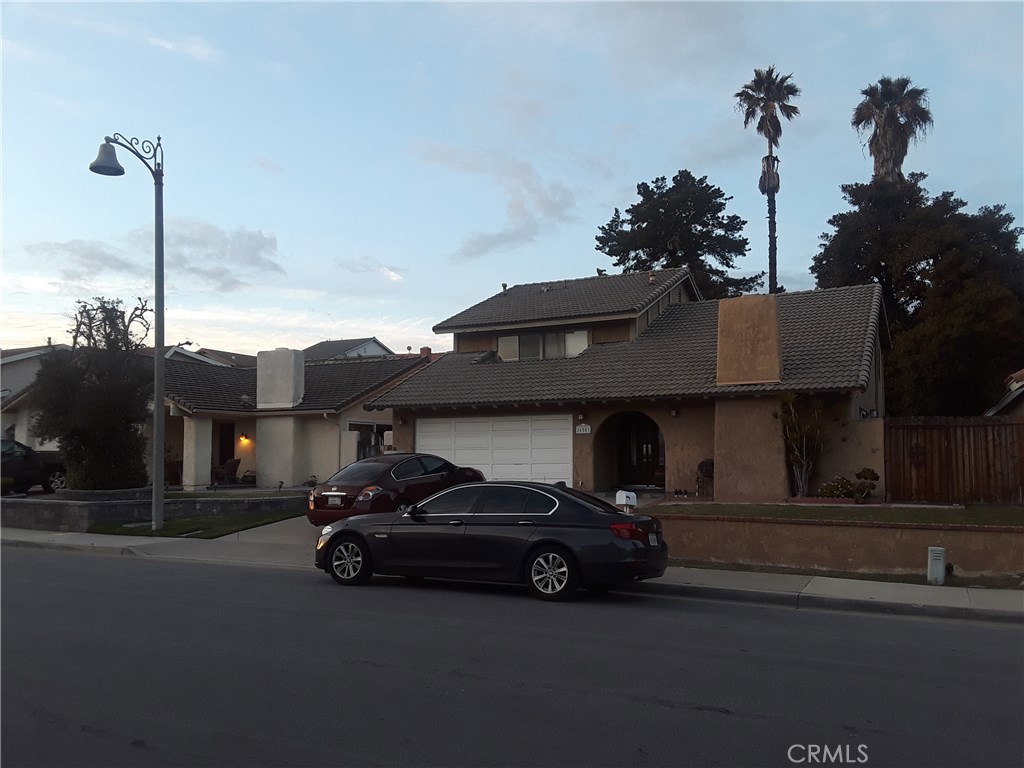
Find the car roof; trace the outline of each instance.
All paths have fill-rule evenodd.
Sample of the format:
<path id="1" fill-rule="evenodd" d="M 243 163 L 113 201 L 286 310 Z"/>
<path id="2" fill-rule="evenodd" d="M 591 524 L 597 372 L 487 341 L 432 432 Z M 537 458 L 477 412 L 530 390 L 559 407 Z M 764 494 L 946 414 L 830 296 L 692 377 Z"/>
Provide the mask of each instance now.
<path id="1" fill-rule="evenodd" d="M 409 458 L 427 456 L 444 460 L 439 457 L 430 454 L 411 452 L 398 453 L 390 452 L 371 457 L 364 458 L 355 463 L 363 463 L 396 464 Z"/>

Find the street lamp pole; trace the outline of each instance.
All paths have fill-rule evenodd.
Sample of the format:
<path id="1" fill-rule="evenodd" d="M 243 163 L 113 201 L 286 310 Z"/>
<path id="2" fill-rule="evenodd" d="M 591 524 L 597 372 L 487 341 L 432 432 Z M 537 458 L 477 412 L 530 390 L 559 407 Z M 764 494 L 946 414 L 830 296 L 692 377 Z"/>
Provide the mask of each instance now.
<path id="1" fill-rule="evenodd" d="M 117 160 L 115 146 L 120 146 L 134 154 L 149 170 L 153 178 L 155 190 L 155 220 L 154 233 L 155 266 L 154 289 L 155 293 L 154 352 L 153 374 L 154 388 L 154 398 L 152 444 L 152 505 L 151 528 L 156 531 L 164 528 L 165 432 L 164 401 L 165 386 L 163 346 L 164 342 L 164 225 L 163 202 L 163 151 L 160 135 L 155 142 L 135 138 L 127 139 L 118 132 L 105 138 L 94 161 L 89 166 L 90 170 L 101 175 L 114 176 L 124 175 L 125 171 Z"/>

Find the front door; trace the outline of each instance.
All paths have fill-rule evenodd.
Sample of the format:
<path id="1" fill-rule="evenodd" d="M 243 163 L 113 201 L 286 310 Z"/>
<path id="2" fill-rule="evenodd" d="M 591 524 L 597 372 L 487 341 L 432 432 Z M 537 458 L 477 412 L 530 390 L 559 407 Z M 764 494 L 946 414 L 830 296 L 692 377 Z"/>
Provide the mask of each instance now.
<path id="1" fill-rule="evenodd" d="M 643 413 L 625 414 L 620 424 L 618 439 L 618 450 L 619 482 L 624 486 L 664 487 L 664 443 L 660 430 L 655 422 Z"/>

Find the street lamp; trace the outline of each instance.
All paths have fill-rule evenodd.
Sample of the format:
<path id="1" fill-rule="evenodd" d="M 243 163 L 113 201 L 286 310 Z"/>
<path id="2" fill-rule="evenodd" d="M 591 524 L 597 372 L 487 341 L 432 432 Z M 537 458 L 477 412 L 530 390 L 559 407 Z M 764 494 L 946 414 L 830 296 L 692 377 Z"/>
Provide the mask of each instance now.
<path id="1" fill-rule="evenodd" d="M 154 390 L 153 442 L 152 449 L 152 531 L 161 530 L 164 525 L 164 477 L 165 421 L 163 412 L 164 390 L 164 254 L 163 213 L 163 152 L 160 135 L 154 142 L 135 138 L 128 139 L 118 133 L 106 137 L 89 169 L 95 173 L 108 176 L 121 176 L 126 172 L 117 159 L 115 145 L 125 148 L 137 157 L 147 168 L 153 177 L 155 189 L 155 325 L 154 361 L 153 368 Z"/>

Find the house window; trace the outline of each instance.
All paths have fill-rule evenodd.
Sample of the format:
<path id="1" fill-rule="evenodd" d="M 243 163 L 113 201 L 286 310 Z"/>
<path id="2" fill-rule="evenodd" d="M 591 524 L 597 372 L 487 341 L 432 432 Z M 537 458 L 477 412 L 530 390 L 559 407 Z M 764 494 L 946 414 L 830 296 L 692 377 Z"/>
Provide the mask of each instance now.
<path id="1" fill-rule="evenodd" d="M 547 359 L 558 359 L 577 356 L 588 347 L 588 331 L 583 329 L 564 332 L 560 331 L 554 332 L 525 334 L 514 336 L 498 336 L 498 355 L 504 361 Z"/>
<path id="2" fill-rule="evenodd" d="M 501 359 L 506 361 L 519 359 L 519 336 L 500 336 L 498 339 L 498 354 Z"/>
<path id="3" fill-rule="evenodd" d="M 584 329 L 565 332 L 564 347 L 566 357 L 575 357 L 582 353 L 588 346 L 588 332 Z"/>
<path id="4" fill-rule="evenodd" d="M 539 334 L 526 334 L 519 337 L 519 358 L 522 360 L 534 360 L 542 358 L 542 336 Z"/>

